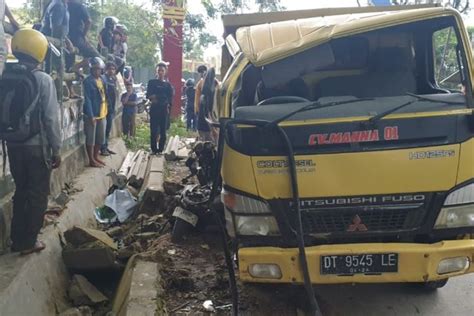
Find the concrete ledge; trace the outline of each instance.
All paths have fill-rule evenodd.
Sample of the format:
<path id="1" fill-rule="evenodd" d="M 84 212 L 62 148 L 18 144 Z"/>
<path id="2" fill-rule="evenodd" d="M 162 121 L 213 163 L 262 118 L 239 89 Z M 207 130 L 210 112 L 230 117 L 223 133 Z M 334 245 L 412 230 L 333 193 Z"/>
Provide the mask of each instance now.
<path id="1" fill-rule="evenodd" d="M 127 308 L 127 315 L 141 316 L 139 315 L 148 316 L 152 316 L 156 315 L 158 290 L 157 288 L 159 279 L 158 265 L 154 262 L 138 261 L 133 270 L 130 290 Z"/>
<path id="2" fill-rule="evenodd" d="M 84 190 L 72 196 L 72 200 L 68 203 L 67 208 L 59 219 L 57 225 L 48 227 L 42 231 L 40 238 L 46 243 L 47 247 L 43 252 L 22 257 L 17 254 L 7 254 L 0 257 L 0 315 L 55 315 L 65 301 L 67 285 L 69 278 L 61 256 L 62 249 L 59 235 L 63 232 L 75 225 L 88 226 L 95 226 L 93 210 L 97 205 L 101 205 L 111 183 L 106 174 L 112 169 L 118 169 L 126 153 L 126 148 L 121 140 L 112 141 L 111 147 L 118 154 L 106 158 L 107 168 L 88 168 L 75 180 L 75 186 Z"/>
<path id="3" fill-rule="evenodd" d="M 163 289 L 161 285 L 161 277 L 159 273 L 159 268 L 157 262 L 152 262 L 141 260 L 137 254 L 130 258 L 123 274 L 113 302 L 112 312 L 118 316 L 142 316 L 167 315 L 163 299 Z"/>

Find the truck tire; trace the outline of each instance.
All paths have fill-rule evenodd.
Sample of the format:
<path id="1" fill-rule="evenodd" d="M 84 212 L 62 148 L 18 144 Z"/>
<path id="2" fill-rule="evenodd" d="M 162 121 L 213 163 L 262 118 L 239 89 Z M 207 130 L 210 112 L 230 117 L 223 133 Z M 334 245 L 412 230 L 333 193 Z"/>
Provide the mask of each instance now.
<path id="1" fill-rule="evenodd" d="M 430 291 L 434 291 L 445 286 L 447 283 L 449 279 L 450 278 L 447 278 L 442 280 L 423 282 L 425 283 L 419 283 L 424 290 Z"/>
<path id="2" fill-rule="evenodd" d="M 171 241 L 174 243 L 179 243 L 183 241 L 183 237 L 191 230 L 193 226 L 187 222 L 179 218 L 176 218 L 171 235 Z"/>

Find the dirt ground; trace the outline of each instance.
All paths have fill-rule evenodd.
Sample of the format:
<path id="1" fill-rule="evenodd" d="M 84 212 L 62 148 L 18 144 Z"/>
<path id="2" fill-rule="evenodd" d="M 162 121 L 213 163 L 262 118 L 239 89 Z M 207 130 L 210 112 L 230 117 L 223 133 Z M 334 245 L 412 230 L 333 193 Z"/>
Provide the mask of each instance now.
<path id="1" fill-rule="evenodd" d="M 182 242 L 177 244 L 171 242 L 171 236 L 169 232 L 148 244 L 144 256 L 159 263 L 165 296 L 167 312 L 171 315 L 209 315 L 202 305 L 207 301 L 211 300 L 215 311 L 212 315 L 231 315 L 232 307 L 232 300 L 229 285 L 228 273 L 222 248 L 222 238 L 216 226 L 210 226 L 204 231 L 195 231 Z M 305 305 L 304 294 L 302 287 L 280 286 L 244 285 L 238 282 L 239 296 L 239 315 L 297 315 L 297 310 Z M 179 182 L 189 173 L 183 162 L 168 163 L 166 180 L 172 182 Z M 188 184 L 193 184 L 196 180 L 192 178 Z M 167 210 L 169 215 L 171 210 Z"/>

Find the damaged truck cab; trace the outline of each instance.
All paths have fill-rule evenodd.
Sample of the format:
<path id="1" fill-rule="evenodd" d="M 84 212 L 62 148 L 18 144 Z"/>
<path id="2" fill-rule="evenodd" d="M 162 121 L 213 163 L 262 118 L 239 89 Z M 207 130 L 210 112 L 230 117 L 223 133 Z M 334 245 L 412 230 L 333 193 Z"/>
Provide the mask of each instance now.
<path id="1" fill-rule="evenodd" d="M 451 9 L 436 7 L 419 9 L 323 14 L 313 17 L 241 27 L 236 31 L 236 41 L 229 37 L 226 48 L 235 56 L 218 92 L 213 117 L 238 122 L 226 125 L 222 163 L 223 200 L 228 234 L 236 240 L 240 279 L 245 282 L 284 283 L 305 283 L 297 237 L 301 231 L 310 280 L 312 284 L 340 283 L 419 282 L 430 288 L 442 287 L 450 277 L 474 272 L 474 163 L 473 64 L 470 42 L 459 13 Z M 288 149 L 294 157 L 295 184 L 292 180 Z M 283 133 L 291 146 L 286 146 Z"/>

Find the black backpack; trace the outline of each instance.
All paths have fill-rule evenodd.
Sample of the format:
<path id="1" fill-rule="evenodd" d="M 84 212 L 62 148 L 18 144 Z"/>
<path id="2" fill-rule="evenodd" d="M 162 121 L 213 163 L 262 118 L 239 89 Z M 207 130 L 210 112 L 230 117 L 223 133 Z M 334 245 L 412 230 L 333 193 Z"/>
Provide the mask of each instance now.
<path id="1" fill-rule="evenodd" d="M 28 70 L 24 65 L 18 64 L 7 64 L 0 81 L 0 140 L 10 142 L 22 143 L 41 132 L 40 110 L 38 106 L 39 97 L 37 81 L 33 74 L 36 70 Z"/>

